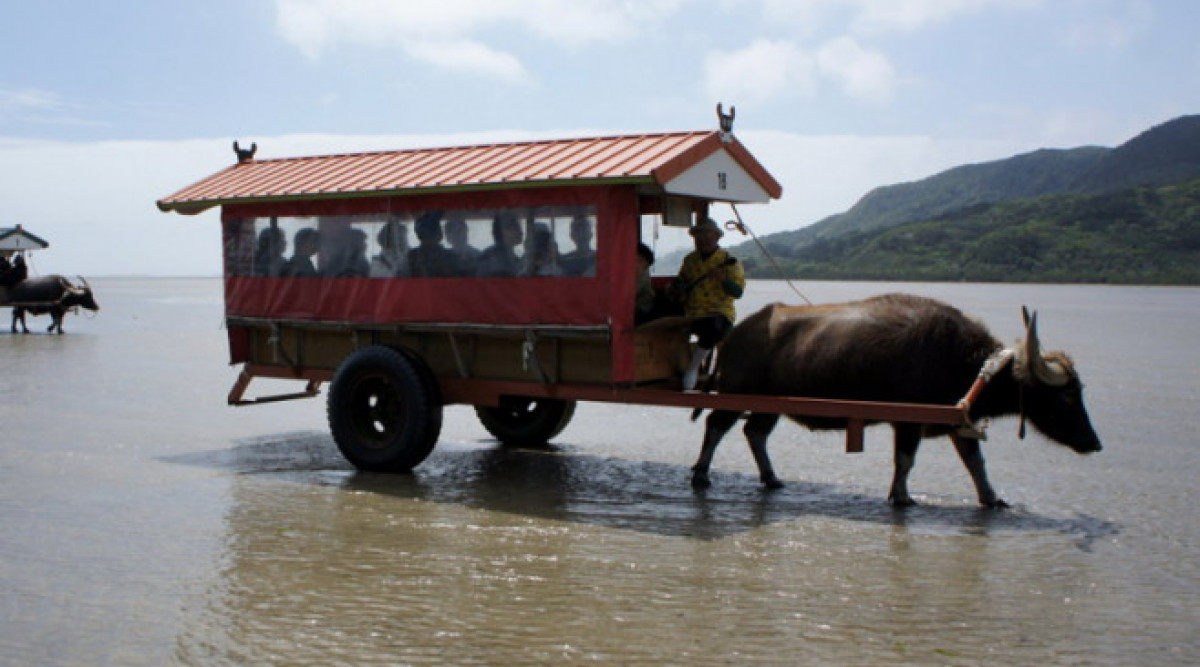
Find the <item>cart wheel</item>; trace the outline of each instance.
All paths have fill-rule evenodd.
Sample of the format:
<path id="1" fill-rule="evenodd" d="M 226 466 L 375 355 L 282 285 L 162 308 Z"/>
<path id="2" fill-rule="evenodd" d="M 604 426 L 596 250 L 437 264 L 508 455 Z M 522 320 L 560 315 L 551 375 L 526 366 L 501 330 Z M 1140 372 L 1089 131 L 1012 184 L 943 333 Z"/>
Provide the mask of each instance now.
<path id="1" fill-rule="evenodd" d="M 485 429 L 505 445 L 521 447 L 540 447 L 557 435 L 567 426 L 575 410 L 575 402 L 553 399 L 542 399 L 502 396 L 498 407 L 477 406 L 475 410 Z"/>
<path id="2" fill-rule="evenodd" d="M 439 435 L 442 421 L 442 406 L 432 374 L 419 357 L 381 346 L 370 346 L 355 351 L 339 367 L 331 383 L 327 406 L 328 419 L 333 436 L 344 457 L 359 469 L 380 472 L 406 472 L 422 462 L 432 451 Z"/>

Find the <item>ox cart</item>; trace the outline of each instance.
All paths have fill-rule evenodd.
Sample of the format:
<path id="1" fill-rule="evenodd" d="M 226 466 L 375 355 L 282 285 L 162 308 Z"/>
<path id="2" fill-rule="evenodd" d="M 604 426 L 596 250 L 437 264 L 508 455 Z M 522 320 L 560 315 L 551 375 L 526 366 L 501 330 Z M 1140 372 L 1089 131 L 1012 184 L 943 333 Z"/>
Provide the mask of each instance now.
<path id="1" fill-rule="evenodd" d="M 62 320 L 65 313 L 82 307 L 89 310 L 98 310 L 86 279 L 80 278 L 81 286 L 76 286 L 64 277 L 56 275 L 29 278 L 25 258 L 31 251 L 49 248 L 48 242 L 24 229 L 22 225 L 18 224 L 10 228 L 0 228 L 0 307 L 13 308 L 11 331 L 16 334 L 18 325 L 27 333 L 25 314 L 51 314 L 52 322 L 48 331 L 62 333 Z"/>
<path id="2" fill-rule="evenodd" d="M 766 203 L 783 189 L 730 131 L 720 130 L 613 136 L 277 159 L 254 159 L 253 151 L 237 150 L 237 163 L 156 202 L 162 211 L 194 214 L 220 206 L 224 251 L 224 287 L 230 363 L 242 366 L 227 402 L 241 406 L 317 395 L 328 382 L 327 412 L 331 430 L 342 454 L 360 470 L 406 471 L 421 463 L 436 445 L 445 404 L 473 405 L 484 427 L 504 444 L 543 444 L 567 426 L 578 400 L 820 416 L 845 420 L 848 451 L 862 451 L 864 425 L 880 420 L 967 427 L 967 405 L 920 405 L 682 391 L 680 377 L 690 353 L 686 318 L 673 317 L 635 324 L 636 246 L 660 228 L 684 230 L 708 216 L 712 203 Z M 303 382 L 296 392 L 247 398 L 248 388 L 256 377 Z"/>

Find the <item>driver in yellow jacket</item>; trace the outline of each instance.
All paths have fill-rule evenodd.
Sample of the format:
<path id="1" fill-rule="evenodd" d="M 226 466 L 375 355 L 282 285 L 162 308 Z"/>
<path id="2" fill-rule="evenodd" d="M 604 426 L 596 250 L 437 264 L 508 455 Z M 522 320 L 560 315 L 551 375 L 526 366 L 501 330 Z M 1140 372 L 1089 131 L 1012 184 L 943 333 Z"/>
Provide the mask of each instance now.
<path id="1" fill-rule="evenodd" d="M 683 390 L 692 390 L 695 386 L 700 365 L 711 350 L 727 335 L 736 319 L 734 300 L 741 297 L 745 288 L 745 277 L 741 264 L 718 245 L 723 232 L 713 219 L 706 218 L 693 226 L 689 232 L 693 237 L 695 250 L 686 256 L 672 287 L 683 298 L 684 315 L 697 318 L 691 326 L 691 333 L 696 335 L 698 343 L 683 377 Z"/>

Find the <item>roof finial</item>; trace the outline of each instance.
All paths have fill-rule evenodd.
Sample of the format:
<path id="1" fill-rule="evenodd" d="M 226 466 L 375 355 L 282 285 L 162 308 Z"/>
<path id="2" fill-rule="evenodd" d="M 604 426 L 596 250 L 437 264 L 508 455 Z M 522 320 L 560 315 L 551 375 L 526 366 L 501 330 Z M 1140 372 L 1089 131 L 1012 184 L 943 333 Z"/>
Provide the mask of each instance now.
<path id="1" fill-rule="evenodd" d="M 729 113 L 725 114 L 721 103 L 719 102 L 716 108 L 723 140 L 728 141 L 732 133 L 733 123 L 736 111 L 735 107 L 731 105 Z"/>
<path id="2" fill-rule="evenodd" d="M 241 149 L 236 139 L 233 143 L 233 149 L 237 157 L 237 161 L 239 164 L 252 161 L 257 149 L 256 143 L 253 143 L 249 149 Z"/>

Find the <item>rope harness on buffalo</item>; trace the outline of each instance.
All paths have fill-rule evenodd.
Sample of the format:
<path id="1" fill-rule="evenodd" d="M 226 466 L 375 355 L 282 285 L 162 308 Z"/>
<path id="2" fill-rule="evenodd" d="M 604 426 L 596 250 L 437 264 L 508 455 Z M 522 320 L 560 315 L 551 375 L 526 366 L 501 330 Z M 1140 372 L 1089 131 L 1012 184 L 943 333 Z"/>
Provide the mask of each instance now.
<path id="1" fill-rule="evenodd" d="M 974 403 L 988 383 L 1002 370 L 1016 359 L 1018 352 L 1011 348 L 1003 348 L 990 355 L 983 365 L 976 379 L 967 393 L 955 406 L 965 413 L 969 412 Z M 1019 415 L 1018 437 L 1024 440 L 1026 432 L 1026 415 L 1024 407 L 1024 383 L 1021 378 L 1017 376 Z M 971 437 L 981 440 L 986 440 L 987 419 L 982 424 L 968 423 L 956 430 L 958 434 L 967 437 Z"/>

